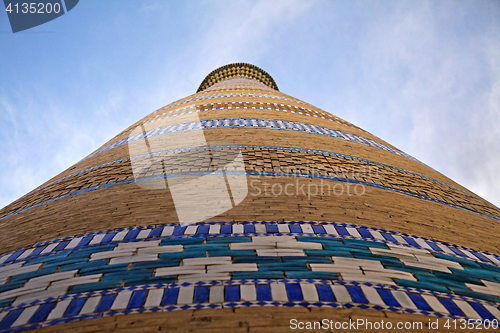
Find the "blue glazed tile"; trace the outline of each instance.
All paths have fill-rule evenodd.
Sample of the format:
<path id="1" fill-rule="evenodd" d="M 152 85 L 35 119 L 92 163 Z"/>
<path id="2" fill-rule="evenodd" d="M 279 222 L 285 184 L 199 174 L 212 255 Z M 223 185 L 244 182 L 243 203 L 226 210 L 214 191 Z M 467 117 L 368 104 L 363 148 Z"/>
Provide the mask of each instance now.
<path id="1" fill-rule="evenodd" d="M 424 282 L 436 284 L 436 285 L 451 286 L 462 288 L 465 288 L 465 284 L 462 282 L 454 280 L 448 279 L 444 280 L 446 279 L 431 276 L 423 275 L 416 273 L 415 276 L 419 281 Z"/>
<path id="2" fill-rule="evenodd" d="M 6 307 L 12 304 L 12 302 L 16 299 L 14 298 L 8 298 L 10 299 L 6 299 L 0 300 L 0 308 L 5 307 Z"/>
<path id="3" fill-rule="evenodd" d="M 278 227 L 277 224 L 271 223 L 267 223 L 269 224 L 265 224 L 267 233 L 279 233 Z"/>
<path id="4" fill-rule="evenodd" d="M 228 302 L 235 302 L 240 301 L 240 289 L 239 285 L 226 285 L 225 288 L 225 301 Z"/>
<path id="5" fill-rule="evenodd" d="M 189 237 L 184 238 L 174 238 L 166 239 L 161 241 L 160 246 L 167 245 L 185 245 L 198 244 L 202 244 L 205 240 L 205 238 L 201 237 Z"/>
<path id="6" fill-rule="evenodd" d="M 251 242 L 251 238 L 249 237 L 243 236 L 241 237 L 211 237 L 207 238 L 207 243 L 236 243 L 247 242 Z"/>
<path id="7" fill-rule="evenodd" d="M 73 286 L 69 288 L 68 293 L 78 293 L 94 291 L 107 289 L 111 289 L 120 287 L 120 283 L 116 283 L 110 282 L 111 283 L 101 282 L 96 282 L 94 283 L 90 283 Z"/>
<path id="8" fill-rule="evenodd" d="M 173 235 L 184 235 L 184 234 L 186 227 L 184 226 L 177 226 L 174 228 Z"/>
<path id="9" fill-rule="evenodd" d="M 46 267 L 44 266 L 43 268 L 36 271 L 28 272 L 29 273 L 24 273 L 12 276 L 10 282 L 14 282 L 16 281 L 28 279 L 34 277 L 55 273 L 57 270 L 57 266 L 52 266 Z"/>
<path id="10" fill-rule="evenodd" d="M 131 270 L 152 268 L 169 267 L 173 267 L 180 266 L 180 260 L 169 260 L 165 261 L 159 260 L 155 260 L 157 261 L 149 261 L 133 263 L 131 268 L 129 269 Z"/>
<path id="11" fill-rule="evenodd" d="M 317 295 L 318 293 L 319 299 L 320 301 L 329 302 L 335 302 L 336 300 L 335 296 L 332 289 L 330 285 L 316 285 Z"/>
<path id="12" fill-rule="evenodd" d="M 151 231 L 147 237 L 147 238 L 160 237 L 163 230 L 163 228 L 158 227 L 156 228 L 155 228 Z"/>
<path id="13" fill-rule="evenodd" d="M 71 253 L 69 252 L 64 252 L 63 250 L 63 252 L 55 254 L 51 254 L 39 256 L 36 257 L 26 261 L 28 262 L 24 265 L 30 265 L 38 263 L 54 261 L 61 260 L 66 257 Z"/>
<path id="14" fill-rule="evenodd" d="M 467 288 L 458 288 L 452 286 L 448 288 L 453 291 L 457 295 L 470 297 L 484 300 L 492 302 L 500 303 L 500 298 L 499 296 L 491 295 L 473 291 Z"/>
<path id="15" fill-rule="evenodd" d="M 94 236 L 89 236 L 85 237 L 80 241 L 76 247 L 79 247 L 86 246 L 90 243 Z"/>
<path id="16" fill-rule="evenodd" d="M 208 250 L 207 252 L 210 257 L 224 256 L 256 256 L 256 254 L 254 250 Z"/>
<path id="17" fill-rule="evenodd" d="M 103 295 L 100 301 L 95 310 L 96 313 L 107 311 L 110 309 L 117 296 L 117 294 L 113 294 L 111 295 Z"/>
<path id="18" fill-rule="evenodd" d="M 59 243 L 53 251 L 54 252 L 62 250 L 71 242 L 69 241 L 65 241 L 60 243 Z"/>
<path id="19" fill-rule="evenodd" d="M 8 283 L 1 285 L 0 286 L 0 292 L 8 291 L 11 290 L 21 288 L 27 280 L 22 280 L 12 281 L 12 280 Z"/>
<path id="20" fill-rule="evenodd" d="M 296 224 L 290 224 L 289 227 L 291 233 L 302 233 L 302 229 L 301 229 L 300 225 Z"/>
<path id="21" fill-rule="evenodd" d="M 421 247 L 413 238 L 404 236 L 403 239 L 410 245 L 418 248 L 422 248 Z"/>
<path id="22" fill-rule="evenodd" d="M 442 292 L 445 293 L 449 293 L 449 291 L 446 287 L 432 283 L 418 281 L 414 281 L 399 279 L 394 279 L 394 280 L 399 286 L 417 288 L 421 289 L 425 289 Z"/>
<path id="23" fill-rule="evenodd" d="M 177 304 L 177 300 L 179 292 L 179 288 L 168 288 L 170 289 L 165 289 L 162 299 L 161 304 L 159 305 L 164 306 L 169 305 L 173 305 Z"/>
<path id="24" fill-rule="evenodd" d="M 286 283 L 285 286 L 289 301 L 303 301 L 303 296 L 300 284 L 296 283 Z"/>
<path id="25" fill-rule="evenodd" d="M 144 303 L 148 290 L 137 290 L 133 292 L 131 297 L 127 306 L 127 309 L 138 308 L 142 307 Z"/>
<path id="26" fill-rule="evenodd" d="M 115 232 L 111 232 L 113 233 L 109 233 L 105 235 L 101 241 L 102 244 L 109 242 L 114 238 L 117 233 Z"/>
<path id="27" fill-rule="evenodd" d="M 433 310 L 420 294 L 412 293 L 407 293 L 408 296 L 417 307 L 420 310 L 429 311 L 433 311 Z"/>
<path id="28" fill-rule="evenodd" d="M 462 265 L 470 266 L 473 267 L 480 268 L 482 267 L 480 264 L 468 259 L 463 258 L 459 257 L 452 256 L 440 253 L 433 253 L 434 256 L 438 258 L 452 261 L 460 263 Z"/>
<path id="29" fill-rule="evenodd" d="M 254 225 L 250 224 L 245 224 L 244 227 L 244 233 L 255 233 L 255 229 Z"/>
<path id="30" fill-rule="evenodd" d="M 336 280 L 340 279 L 338 273 L 323 272 L 299 271 L 286 271 L 285 273 L 287 277 L 287 278 L 294 279 L 317 279 L 332 280 Z"/>
<path id="31" fill-rule="evenodd" d="M 208 234 L 209 232 L 210 225 L 209 227 L 209 225 L 205 225 L 203 226 L 199 226 L 197 230 L 196 234 Z"/>
<path id="32" fill-rule="evenodd" d="M 27 258 L 33 257 L 38 255 L 48 246 L 43 246 L 36 248 Z"/>
<path id="33" fill-rule="evenodd" d="M 472 302 L 468 302 L 469 305 L 480 315 L 483 320 L 485 320 L 487 319 L 491 321 L 496 319 L 483 305 L 478 303 Z"/>
<path id="34" fill-rule="evenodd" d="M 354 303 L 361 303 L 368 304 L 368 301 L 361 288 L 357 286 L 352 286 L 346 285 L 348 286 L 345 286 L 349 293 Z"/>
<path id="35" fill-rule="evenodd" d="M 326 244 L 332 246 L 343 246 L 343 243 L 341 239 L 337 238 L 312 237 L 310 236 L 296 236 L 297 240 L 303 242 L 312 242 Z"/>
<path id="36" fill-rule="evenodd" d="M 332 260 L 328 257 L 292 257 L 284 256 L 286 257 L 282 257 L 283 262 L 286 263 L 327 263 L 331 264 Z"/>
<path id="37" fill-rule="evenodd" d="M 132 230 L 128 232 L 124 238 L 124 240 L 129 240 L 136 239 L 137 235 L 139 234 L 140 230 Z"/>
<path id="38" fill-rule="evenodd" d="M 59 272 L 63 272 L 73 270 L 79 270 L 85 268 L 100 266 L 103 266 L 107 264 L 107 259 L 99 259 L 101 260 L 96 260 L 88 262 L 74 264 L 64 265 L 60 268 Z"/>
<path id="39" fill-rule="evenodd" d="M 194 294 L 194 298 L 193 303 L 207 303 L 209 300 L 209 295 L 210 287 L 208 286 L 198 286 L 200 287 L 195 287 Z"/>
<path id="40" fill-rule="evenodd" d="M 184 249 L 185 251 L 197 249 L 212 250 L 229 250 L 229 245 L 226 243 L 211 243 L 207 244 L 198 244 L 184 245 Z"/>
<path id="41" fill-rule="evenodd" d="M 54 261 L 46 262 L 43 267 L 45 269 L 47 269 L 51 267 L 53 268 L 57 268 L 59 266 L 63 265 L 78 264 L 78 263 L 82 264 L 88 262 L 88 259 L 86 258 L 74 258 L 72 259 L 67 259 L 58 261 Z"/>
<path id="42" fill-rule="evenodd" d="M 326 234 L 326 232 L 324 228 L 322 227 L 324 226 L 318 225 L 312 225 L 313 230 L 315 234 Z"/>
<path id="43" fill-rule="evenodd" d="M 491 260 L 486 257 L 482 254 L 476 251 L 470 251 L 472 254 L 481 260 L 488 262 L 491 262 Z"/>
<path id="44" fill-rule="evenodd" d="M 397 240 L 390 234 L 389 233 L 381 232 L 381 234 L 386 240 L 394 242 L 397 242 Z"/>
<path id="45" fill-rule="evenodd" d="M 439 252 L 443 252 L 443 250 L 433 242 L 429 241 L 424 242 L 429 245 L 433 250 Z"/>
<path id="46" fill-rule="evenodd" d="M 400 303 L 396 300 L 391 291 L 387 289 L 376 288 L 376 290 L 386 305 L 392 307 L 401 307 Z"/>
<path id="47" fill-rule="evenodd" d="M 63 317 L 67 317 L 74 316 L 78 315 L 87 300 L 87 298 L 76 298 L 71 301 L 71 302 L 65 312 L 63 316 Z"/>
<path id="48" fill-rule="evenodd" d="M 118 264 L 102 266 L 90 267 L 83 268 L 79 271 L 80 276 L 88 275 L 102 273 L 107 273 L 121 271 L 126 271 L 128 268 L 128 263 L 121 263 L 123 264 Z"/>
<path id="49" fill-rule="evenodd" d="M 445 272 L 435 271 L 433 273 L 438 279 L 442 279 L 442 284 L 446 284 L 446 281 L 456 281 L 466 283 L 471 283 L 475 284 L 480 285 L 482 286 L 483 284 L 480 279 L 469 277 L 463 275 L 459 276 Z M 420 276 L 421 275 L 417 273 L 415 276 L 419 275 Z"/>
<path id="50" fill-rule="evenodd" d="M 188 251 L 178 252 L 162 253 L 158 256 L 161 260 L 174 259 L 195 258 L 200 257 L 205 257 L 206 255 L 206 251 L 204 250 L 192 250 Z"/>
<path id="51" fill-rule="evenodd" d="M 256 286 L 256 290 L 257 300 L 260 301 L 272 301 L 272 296 L 271 292 L 270 285 L 266 284 L 257 284 Z"/>
<path id="52" fill-rule="evenodd" d="M 449 312 L 450 314 L 460 316 L 465 316 L 465 315 L 461 309 L 450 299 L 441 297 L 437 297 L 437 298 L 441 303 Z"/>
<path id="53" fill-rule="evenodd" d="M 491 265 L 489 264 L 483 263 L 479 263 L 480 267 L 486 270 L 498 272 L 500 272 L 500 267 Z"/>
<path id="54" fill-rule="evenodd" d="M 162 284 L 173 283 L 177 280 L 177 276 L 154 276 L 156 277 L 143 278 L 139 278 L 125 279 L 125 283 L 123 284 L 127 287 L 130 286 L 134 286 L 150 284 Z"/>
<path id="55" fill-rule="evenodd" d="M 141 278 L 147 278 L 151 277 L 154 270 L 152 269 L 142 269 L 140 270 L 127 271 L 119 272 L 115 272 L 105 273 L 101 280 L 103 282 L 105 282 L 120 281 L 124 279 Z"/>
<path id="56" fill-rule="evenodd" d="M 256 264 L 263 263 L 282 263 L 282 259 L 279 257 L 275 257 L 261 256 L 263 257 L 257 256 L 240 256 L 242 257 L 237 257 L 233 258 L 233 263 L 258 263 Z"/>
<path id="57" fill-rule="evenodd" d="M 384 243 L 355 239 L 343 239 L 344 244 L 351 246 L 356 246 L 369 248 L 367 247 L 373 247 L 385 249 L 389 249 L 388 248 Z"/>
<path id="58" fill-rule="evenodd" d="M 231 234 L 232 232 L 232 225 L 221 225 L 221 234 Z"/>
<path id="59" fill-rule="evenodd" d="M 46 303 L 41 305 L 29 320 L 29 323 L 36 323 L 45 321 L 47 317 L 54 307 L 56 303 L 54 302 L 49 302 L 51 303 Z"/>
<path id="60" fill-rule="evenodd" d="M 10 311 L 7 315 L 0 323 L 0 329 L 8 329 L 14 323 L 24 310 L 24 308 L 20 308 L 22 309 L 18 309 Z"/>
<path id="61" fill-rule="evenodd" d="M 371 235 L 370 231 L 365 228 L 358 228 L 357 230 L 360 235 L 364 238 L 374 238 L 372 234 Z"/>
<path id="62" fill-rule="evenodd" d="M 234 280 L 247 279 L 281 279 L 285 277 L 284 272 L 280 271 L 274 271 L 260 272 L 254 271 L 256 272 L 232 272 L 231 275 L 232 276 Z"/>
<path id="63" fill-rule="evenodd" d="M 13 261 L 17 259 L 25 250 L 21 250 L 19 251 L 18 251 L 12 254 L 5 262 L 6 263 L 12 262 Z"/>
<path id="64" fill-rule="evenodd" d="M 452 247 L 449 247 L 449 249 L 453 251 L 456 254 L 463 257 L 467 257 L 464 253 L 456 248 Z"/>
<path id="65" fill-rule="evenodd" d="M 349 233 L 345 227 L 335 226 L 335 230 L 336 229 L 338 234 L 344 236 L 350 236 L 350 234 Z"/>

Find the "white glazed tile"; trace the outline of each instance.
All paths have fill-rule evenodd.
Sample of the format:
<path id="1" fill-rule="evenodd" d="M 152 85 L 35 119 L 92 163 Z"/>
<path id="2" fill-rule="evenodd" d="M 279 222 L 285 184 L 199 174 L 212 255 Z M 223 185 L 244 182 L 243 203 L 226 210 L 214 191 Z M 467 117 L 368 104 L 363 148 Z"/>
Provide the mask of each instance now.
<path id="1" fill-rule="evenodd" d="M 241 224 L 234 224 L 232 230 L 233 228 L 233 233 L 236 234 L 240 234 L 244 233 L 244 226 Z"/>
<path id="2" fill-rule="evenodd" d="M 405 292 L 401 291 L 391 291 L 395 299 L 399 302 L 402 307 L 409 309 L 417 310 L 418 309 L 412 301 Z"/>
<path id="3" fill-rule="evenodd" d="M 486 309 L 496 318 L 499 320 L 500 320 L 500 310 L 496 307 L 489 305 L 485 304 Z"/>
<path id="4" fill-rule="evenodd" d="M 281 242 L 277 243 L 277 248 L 294 249 L 322 249 L 323 247 L 321 243 L 309 242 L 300 242 L 294 241 L 296 242 Z"/>
<path id="5" fill-rule="evenodd" d="M 194 225 L 190 225 L 192 226 L 188 226 L 185 230 L 185 233 L 183 234 L 188 235 L 192 235 L 196 234 L 196 232 L 198 228 L 198 226 Z"/>
<path id="6" fill-rule="evenodd" d="M 72 239 L 69 244 L 64 248 L 66 249 L 72 249 L 76 247 L 80 242 L 83 238 L 84 237 L 79 237 Z"/>
<path id="7" fill-rule="evenodd" d="M 263 234 L 267 233 L 267 230 L 265 224 L 257 224 L 253 225 L 255 226 L 255 232 L 258 234 Z"/>
<path id="8" fill-rule="evenodd" d="M 179 291 L 178 297 L 177 304 L 189 304 L 193 303 L 194 291 L 194 287 L 181 287 Z"/>
<path id="9" fill-rule="evenodd" d="M 346 227 L 346 229 L 351 236 L 355 237 L 362 238 L 362 237 L 359 233 L 356 228 L 350 227 Z"/>
<path id="10" fill-rule="evenodd" d="M 205 272 L 206 270 L 204 266 L 198 267 L 200 266 L 198 266 L 187 268 L 183 266 L 179 266 L 181 267 L 169 267 L 157 268 L 155 274 L 155 276 L 161 276 L 185 274 L 197 274 Z"/>
<path id="11" fill-rule="evenodd" d="M 374 238 L 380 240 L 386 240 L 381 234 L 380 232 L 372 230 L 369 231 Z"/>
<path id="12" fill-rule="evenodd" d="M 462 300 L 457 300 L 456 298 L 454 301 L 457 306 L 461 309 L 468 318 L 477 319 L 482 319 L 482 317 L 472 308 L 470 304 Z"/>
<path id="13" fill-rule="evenodd" d="M 304 301 L 315 302 L 319 301 L 319 298 L 315 285 L 310 283 L 302 283 L 300 284 L 304 300 Z"/>
<path id="14" fill-rule="evenodd" d="M 23 252 L 17 259 L 18 260 L 24 259 L 25 258 L 29 256 L 35 249 L 36 248 L 30 248 L 32 249 L 28 249 Z M 2 263 L 0 259 L 0 264 Z"/>
<path id="15" fill-rule="evenodd" d="M 91 245 L 100 244 L 105 235 L 106 234 L 97 234 L 99 235 L 95 235 L 89 243 L 89 245 Z"/>
<path id="16" fill-rule="evenodd" d="M 270 283 L 271 292 L 273 301 L 288 301 L 288 298 L 285 286 L 283 283 Z"/>
<path id="17" fill-rule="evenodd" d="M 221 229 L 221 225 L 217 224 L 213 225 L 211 225 L 209 229 L 209 234 L 219 234 Z"/>
<path id="18" fill-rule="evenodd" d="M 220 303 L 224 302 L 224 286 L 211 286 L 210 289 L 209 299 L 211 303 Z"/>
<path id="19" fill-rule="evenodd" d="M 133 292 L 129 290 L 127 290 L 119 292 L 113 303 L 111 307 L 111 310 L 119 310 L 126 309 Z"/>
<path id="20" fill-rule="evenodd" d="M 146 248 L 142 248 L 137 251 L 139 255 L 149 253 L 158 253 L 156 254 L 163 253 L 178 252 L 182 252 L 184 248 L 183 245 L 169 245 L 165 246 L 151 247 Z"/>
<path id="21" fill-rule="evenodd" d="M 113 237 L 112 241 L 120 241 L 124 239 L 127 234 L 128 234 L 129 230 L 124 230 L 119 232 Z"/>
<path id="22" fill-rule="evenodd" d="M 52 282 L 51 287 L 62 286 L 71 286 L 89 283 L 99 282 L 99 281 L 103 274 L 101 272 L 100 274 L 96 274 L 84 276 L 75 277 L 63 280 Z"/>
<path id="23" fill-rule="evenodd" d="M 148 293 L 144 306 L 145 308 L 149 307 L 153 307 L 160 306 L 164 291 L 164 289 L 153 289 L 148 291 Z"/>
<path id="24" fill-rule="evenodd" d="M 303 233 L 308 234 L 314 234 L 314 231 L 311 225 L 309 224 L 302 224 L 301 226 L 300 224 Z"/>
<path id="25" fill-rule="evenodd" d="M 347 303 L 352 302 L 351 296 L 345 287 L 341 285 L 332 285 L 331 287 L 337 301 L 338 302 L 343 303 Z"/>
<path id="26" fill-rule="evenodd" d="M 60 242 L 56 242 L 56 243 L 49 244 L 44 250 L 40 252 L 40 254 L 44 254 L 52 252 L 52 250 L 58 246 Z"/>
<path id="27" fill-rule="evenodd" d="M 144 229 L 140 231 L 136 238 L 139 239 L 143 239 L 148 237 L 152 230 L 150 229 Z"/>
<path id="28" fill-rule="evenodd" d="M 401 236 L 397 235 L 392 235 L 392 236 L 398 243 L 406 245 L 408 244 L 405 239 Z"/>
<path id="29" fill-rule="evenodd" d="M 338 232 L 337 231 L 333 225 L 327 224 L 325 225 L 323 225 L 323 227 L 327 233 L 327 234 L 332 235 L 339 236 Z"/>
<path id="30" fill-rule="evenodd" d="M 240 285 L 241 302 L 242 301 L 256 301 L 256 289 L 255 285 L 251 284 L 253 285 Z"/>
<path id="31" fill-rule="evenodd" d="M 30 272 L 38 270 L 42 264 L 37 264 L 20 267 L 16 264 L 9 265 L 1 267 L 2 269 L 6 269 L 0 273 L 0 278 L 2 278 Z M 24 264 L 24 262 L 20 262 L 19 264 Z"/>
<path id="32" fill-rule="evenodd" d="M 172 235 L 175 227 L 173 226 L 167 226 L 163 228 L 161 235 L 161 237 L 170 236 Z"/>
<path id="33" fill-rule="evenodd" d="M 288 225 L 284 224 L 278 224 L 278 229 L 279 233 L 290 233 L 290 230 Z"/>
<path id="34" fill-rule="evenodd" d="M 449 314 L 448 310 L 443 306 L 435 296 L 427 295 L 421 295 L 431 308 L 436 312 L 437 312 L 445 314 Z"/>
<path id="35" fill-rule="evenodd" d="M 80 311 L 79 315 L 89 314 L 94 313 L 94 312 L 102 297 L 100 294 L 99 296 L 97 296 L 89 297 L 82 308 L 82 310 Z"/>
<path id="36" fill-rule="evenodd" d="M 72 300 L 73 299 L 65 299 L 65 300 L 58 302 L 47 317 L 46 321 L 50 321 L 50 320 L 62 318 L 62 317 Z"/>
<path id="37" fill-rule="evenodd" d="M 258 269 L 257 264 L 253 263 L 239 263 L 235 264 L 229 264 L 215 265 L 211 265 L 207 267 L 207 272 L 210 273 L 218 273 L 235 272 L 254 271 L 258 271 Z"/>
<path id="38" fill-rule="evenodd" d="M 122 256 L 131 256 L 135 251 L 135 249 L 132 249 L 129 248 L 120 250 L 115 249 L 111 251 L 106 251 L 102 252 L 94 253 L 91 255 L 90 260 L 106 259 L 119 257 Z"/>
<path id="39" fill-rule="evenodd" d="M 25 308 L 23 312 L 21 314 L 12 325 L 12 327 L 16 327 L 18 326 L 25 325 L 36 311 L 37 311 L 40 305 L 36 305 L 29 307 Z"/>
<path id="40" fill-rule="evenodd" d="M 361 286 L 361 288 L 366 297 L 370 304 L 385 306 L 385 302 L 382 299 L 378 293 L 374 288 L 366 286 Z"/>

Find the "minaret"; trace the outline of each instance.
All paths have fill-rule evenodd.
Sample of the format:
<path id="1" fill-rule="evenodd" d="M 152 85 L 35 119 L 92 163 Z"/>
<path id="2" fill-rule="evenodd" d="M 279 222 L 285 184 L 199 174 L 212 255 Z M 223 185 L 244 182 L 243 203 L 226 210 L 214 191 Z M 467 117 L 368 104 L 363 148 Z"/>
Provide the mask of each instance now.
<path id="1" fill-rule="evenodd" d="M 196 93 L 155 111 L 125 130 L 73 166 L 0 211 L 0 332 L 32 330 L 39 332 L 171 332 L 192 330 L 198 332 L 271 332 L 331 329 L 423 329 L 460 330 L 460 319 L 478 319 L 494 328 L 500 319 L 500 209 L 403 151 L 358 127 L 308 103 L 280 92 L 274 79 L 265 71 L 251 64 L 237 63 L 217 68 L 204 79 Z"/>

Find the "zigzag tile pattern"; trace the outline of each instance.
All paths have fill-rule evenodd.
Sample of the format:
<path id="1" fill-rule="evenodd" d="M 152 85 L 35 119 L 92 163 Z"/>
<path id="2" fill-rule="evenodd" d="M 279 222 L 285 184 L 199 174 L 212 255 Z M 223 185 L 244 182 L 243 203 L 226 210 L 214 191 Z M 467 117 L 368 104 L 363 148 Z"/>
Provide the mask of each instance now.
<path id="1" fill-rule="evenodd" d="M 303 306 L 358 307 L 454 318 L 500 320 L 500 256 L 459 246 L 386 230 L 339 223 L 283 222 L 201 223 L 189 226 L 161 225 L 112 230 L 47 241 L 4 254 L 0 258 L 0 331 L 28 329 L 58 323 L 110 315 L 189 309 L 253 306 Z"/>

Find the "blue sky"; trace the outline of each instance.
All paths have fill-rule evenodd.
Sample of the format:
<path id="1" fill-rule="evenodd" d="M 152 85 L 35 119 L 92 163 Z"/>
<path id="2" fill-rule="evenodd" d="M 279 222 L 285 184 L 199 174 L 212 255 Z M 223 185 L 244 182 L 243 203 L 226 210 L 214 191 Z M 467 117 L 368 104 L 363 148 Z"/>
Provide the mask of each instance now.
<path id="1" fill-rule="evenodd" d="M 0 152 L 0 208 L 8 204 L 80 160 L 129 125 L 162 106 L 194 93 L 205 76 L 215 68 L 232 62 L 247 62 L 261 67 L 273 76 L 281 91 L 303 100 L 358 125 L 424 162 L 498 206 L 500 199 L 500 1 L 242 1 L 182 1 L 82 0 L 73 10 L 57 19 L 24 32 L 12 34 L 6 13 L 0 13 Z"/>

